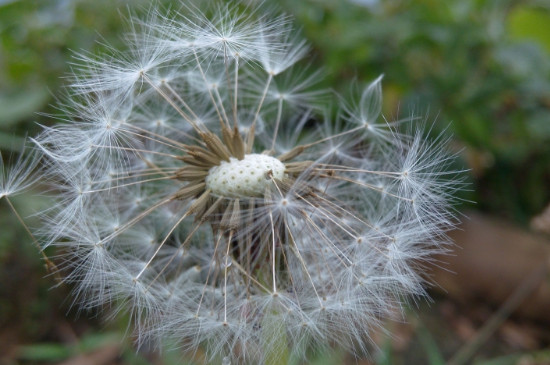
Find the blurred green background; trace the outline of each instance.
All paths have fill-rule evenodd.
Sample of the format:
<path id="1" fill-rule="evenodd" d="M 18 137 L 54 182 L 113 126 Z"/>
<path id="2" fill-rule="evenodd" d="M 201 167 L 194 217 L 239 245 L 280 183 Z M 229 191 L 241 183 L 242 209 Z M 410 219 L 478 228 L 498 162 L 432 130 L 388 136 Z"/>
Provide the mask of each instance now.
<path id="1" fill-rule="evenodd" d="M 314 66 L 324 68 L 328 76 L 324 84 L 343 94 L 349 92 L 350 80 L 366 83 L 383 73 L 384 114 L 389 120 L 408 115 L 411 111 L 426 116 L 428 122 L 436 121 L 435 131 L 446 129 L 455 136 L 450 149 L 460 153 L 462 166 L 468 167 L 471 189 L 461 197 L 476 204 L 466 203 L 458 209 L 472 208 L 526 227 L 531 219 L 542 211 L 550 201 L 550 7 L 549 1 L 477 0 L 279 0 L 274 2 L 293 18 L 311 44 Z M 126 6 L 147 8 L 149 1 L 79 0 L 0 0 L 0 149 L 5 160 L 19 152 L 26 136 L 34 136 L 40 129 L 39 125 L 56 122 L 44 114 L 57 114 L 55 97 L 60 97 L 74 52 L 85 51 L 100 52 L 102 41 L 123 49 L 121 14 L 129 14 Z M 158 357 L 145 349 L 136 354 L 130 344 L 131 338 L 124 342 L 125 320 L 106 323 L 92 313 L 78 314 L 71 310 L 66 287 L 51 288 L 57 283 L 46 272 L 35 249 L 4 201 L 0 202 L 0 364 L 43 364 L 67 361 L 116 345 L 115 362 L 127 364 L 180 363 L 182 357 L 172 354 Z M 432 328 L 415 326 L 414 342 L 419 346 L 419 363 L 440 364 L 448 357 Z M 371 361 L 381 364 L 409 363 L 382 339 L 380 355 Z M 485 363 L 512 364 L 519 358 L 513 350 L 485 355 Z M 30 216 L 38 201 L 20 196 L 13 201 L 22 215 Z M 319 364 L 343 363 L 345 354 L 332 354 L 321 359 Z M 531 354 L 550 361 L 549 348 L 544 343 Z M 416 321 L 423 321 L 422 306 Z"/>

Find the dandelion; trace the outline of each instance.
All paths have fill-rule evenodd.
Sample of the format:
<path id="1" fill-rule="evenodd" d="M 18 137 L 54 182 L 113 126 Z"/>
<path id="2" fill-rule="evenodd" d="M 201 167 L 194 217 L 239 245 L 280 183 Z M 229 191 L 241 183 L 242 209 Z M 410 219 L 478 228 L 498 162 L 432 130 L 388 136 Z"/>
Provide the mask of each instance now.
<path id="1" fill-rule="evenodd" d="M 244 13 L 232 4 L 211 8 L 212 18 L 193 7 L 169 16 L 153 9 L 145 20 L 130 19 L 129 50 L 98 58 L 87 55 L 80 58 L 79 75 L 74 77 L 64 123 L 44 130 L 34 141 L 47 160 L 45 176 L 52 186 L 56 201 L 43 215 L 45 223 L 44 246 L 62 246 L 61 270 L 75 287 L 77 301 L 83 308 L 109 307 L 132 314 L 139 342 L 175 339 L 189 352 L 204 348 L 210 359 L 225 357 L 225 362 L 271 363 L 276 356 L 305 357 L 308 349 L 336 345 L 360 352 L 368 350 L 370 331 L 400 307 L 404 295 L 424 295 L 422 269 L 433 253 L 445 251 L 447 243 L 444 233 L 453 223 L 452 192 L 461 186 L 446 169 L 451 161 L 442 151 L 446 141 L 426 142 L 418 132 L 408 137 L 381 119 L 381 77 L 366 87 L 359 100 L 346 100 L 334 118 L 328 107 L 330 94 L 315 89 L 320 73 L 297 69 L 308 48 L 294 33 L 287 18 L 268 16 L 248 8 Z"/>
<path id="2" fill-rule="evenodd" d="M 31 154 L 23 156 L 15 161 L 11 166 L 7 167 L 5 165 L 2 155 L 0 155 L 0 199 L 20 194 L 26 191 L 34 182 L 32 173 L 38 164 L 39 160 L 36 154 Z"/>
<path id="3" fill-rule="evenodd" d="M 44 252 L 40 244 L 31 231 L 25 221 L 12 202 L 10 197 L 22 194 L 33 186 L 38 178 L 38 174 L 35 170 L 40 162 L 39 154 L 34 153 L 23 154 L 11 164 L 11 166 L 6 167 L 2 156 L 0 153 L 0 201 L 4 200 L 11 211 L 23 227 L 42 256 L 46 268 L 51 272 L 56 272 L 57 268 L 54 263 L 50 260 Z M 56 279 L 60 278 L 56 274 Z"/>

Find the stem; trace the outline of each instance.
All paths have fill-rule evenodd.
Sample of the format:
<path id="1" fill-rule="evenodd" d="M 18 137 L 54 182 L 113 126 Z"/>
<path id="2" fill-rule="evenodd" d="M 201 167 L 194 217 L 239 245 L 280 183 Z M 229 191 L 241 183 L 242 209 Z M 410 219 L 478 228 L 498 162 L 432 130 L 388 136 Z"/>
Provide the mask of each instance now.
<path id="1" fill-rule="evenodd" d="M 289 364 L 290 356 L 287 334 L 286 333 L 285 322 L 281 320 L 277 309 L 273 309 L 271 312 L 267 312 L 262 322 L 262 337 L 264 345 L 264 365 L 285 365 Z"/>
<path id="2" fill-rule="evenodd" d="M 254 119 L 250 127 L 248 136 L 247 137 L 247 152 L 245 153 L 250 153 L 253 145 L 255 135 L 254 134 L 256 123 L 267 94 L 269 89 L 269 87 L 273 78 L 273 74 L 271 73 L 270 73 L 263 92 L 255 114 Z"/>
<path id="3" fill-rule="evenodd" d="M 271 147 L 271 151 L 274 151 L 274 149 L 276 142 L 277 137 L 281 119 L 282 113 L 283 100 L 281 97 L 278 102 L 277 116 L 276 117 L 275 128 L 273 134 L 273 138 Z"/>
<path id="4" fill-rule="evenodd" d="M 7 196 L 5 196 L 5 199 L 10 208 L 18 220 L 22 225 L 27 233 L 31 238 L 34 244 L 39 251 L 43 258 L 45 262 L 45 266 L 49 273 L 55 273 L 56 280 L 60 282 L 62 281 L 59 275 L 58 270 L 56 266 L 47 256 L 44 252 L 37 240 L 31 232 L 30 230 Z"/>

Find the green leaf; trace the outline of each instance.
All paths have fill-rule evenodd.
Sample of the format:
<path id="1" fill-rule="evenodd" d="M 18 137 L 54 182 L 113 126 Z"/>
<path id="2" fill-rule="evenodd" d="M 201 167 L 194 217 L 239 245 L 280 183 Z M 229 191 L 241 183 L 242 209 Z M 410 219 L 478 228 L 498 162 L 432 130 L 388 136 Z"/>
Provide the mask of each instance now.
<path id="1" fill-rule="evenodd" d="M 428 356 L 428 363 L 431 365 L 445 365 L 445 361 L 439 349 L 437 344 L 432 336 L 425 327 L 418 327 L 418 335 L 422 346 L 426 352 Z"/>
<path id="2" fill-rule="evenodd" d="M 382 347 L 376 362 L 379 365 L 391 365 L 394 363 L 393 352 L 392 343 L 390 338 L 388 338 L 384 343 Z"/>
<path id="3" fill-rule="evenodd" d="M 124 337 L 121 333 L 111 332 L 105 333 L 92 333 L 88 334 L 81 339 L 79 345 L 79 349 L 83 352 L 87 352 L 95 350 L 104 346 L 108 344 L 112 344 L 121 343 Z"/>
<path id="4" fill-rule="evenodd" d="M 19 350 L 18 357 L 20 360 L 35 361 L 47 361 L 51 362 L 60 361 L 65 359 L 72 355 L 73 351 L 69 348 L 64 346 L 64 345 L 52 343 L 53 344 L 35 344 L 21 347 Z"/>

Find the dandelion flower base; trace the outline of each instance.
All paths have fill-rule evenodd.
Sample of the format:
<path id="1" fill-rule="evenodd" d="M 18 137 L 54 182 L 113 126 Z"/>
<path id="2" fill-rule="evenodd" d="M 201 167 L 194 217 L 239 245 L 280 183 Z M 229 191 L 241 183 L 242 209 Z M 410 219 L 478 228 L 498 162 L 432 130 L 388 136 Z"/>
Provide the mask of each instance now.
<path id="1" fill-rule="evenodd" d="M 266 189 L 271 183 L 271 178 L 282 180 L 285 173 L 285 165 L 276 158 L 267 155 L 257 154 L 248 154 L 241 160 L 231 157 L 229 162 L 223 161 L 219 165 L 215 166 L 210 169 L 206 178 L 206 187 L 211 190 L 214 195 L 236 198 L 259 197 L 263 195 Z"/>

